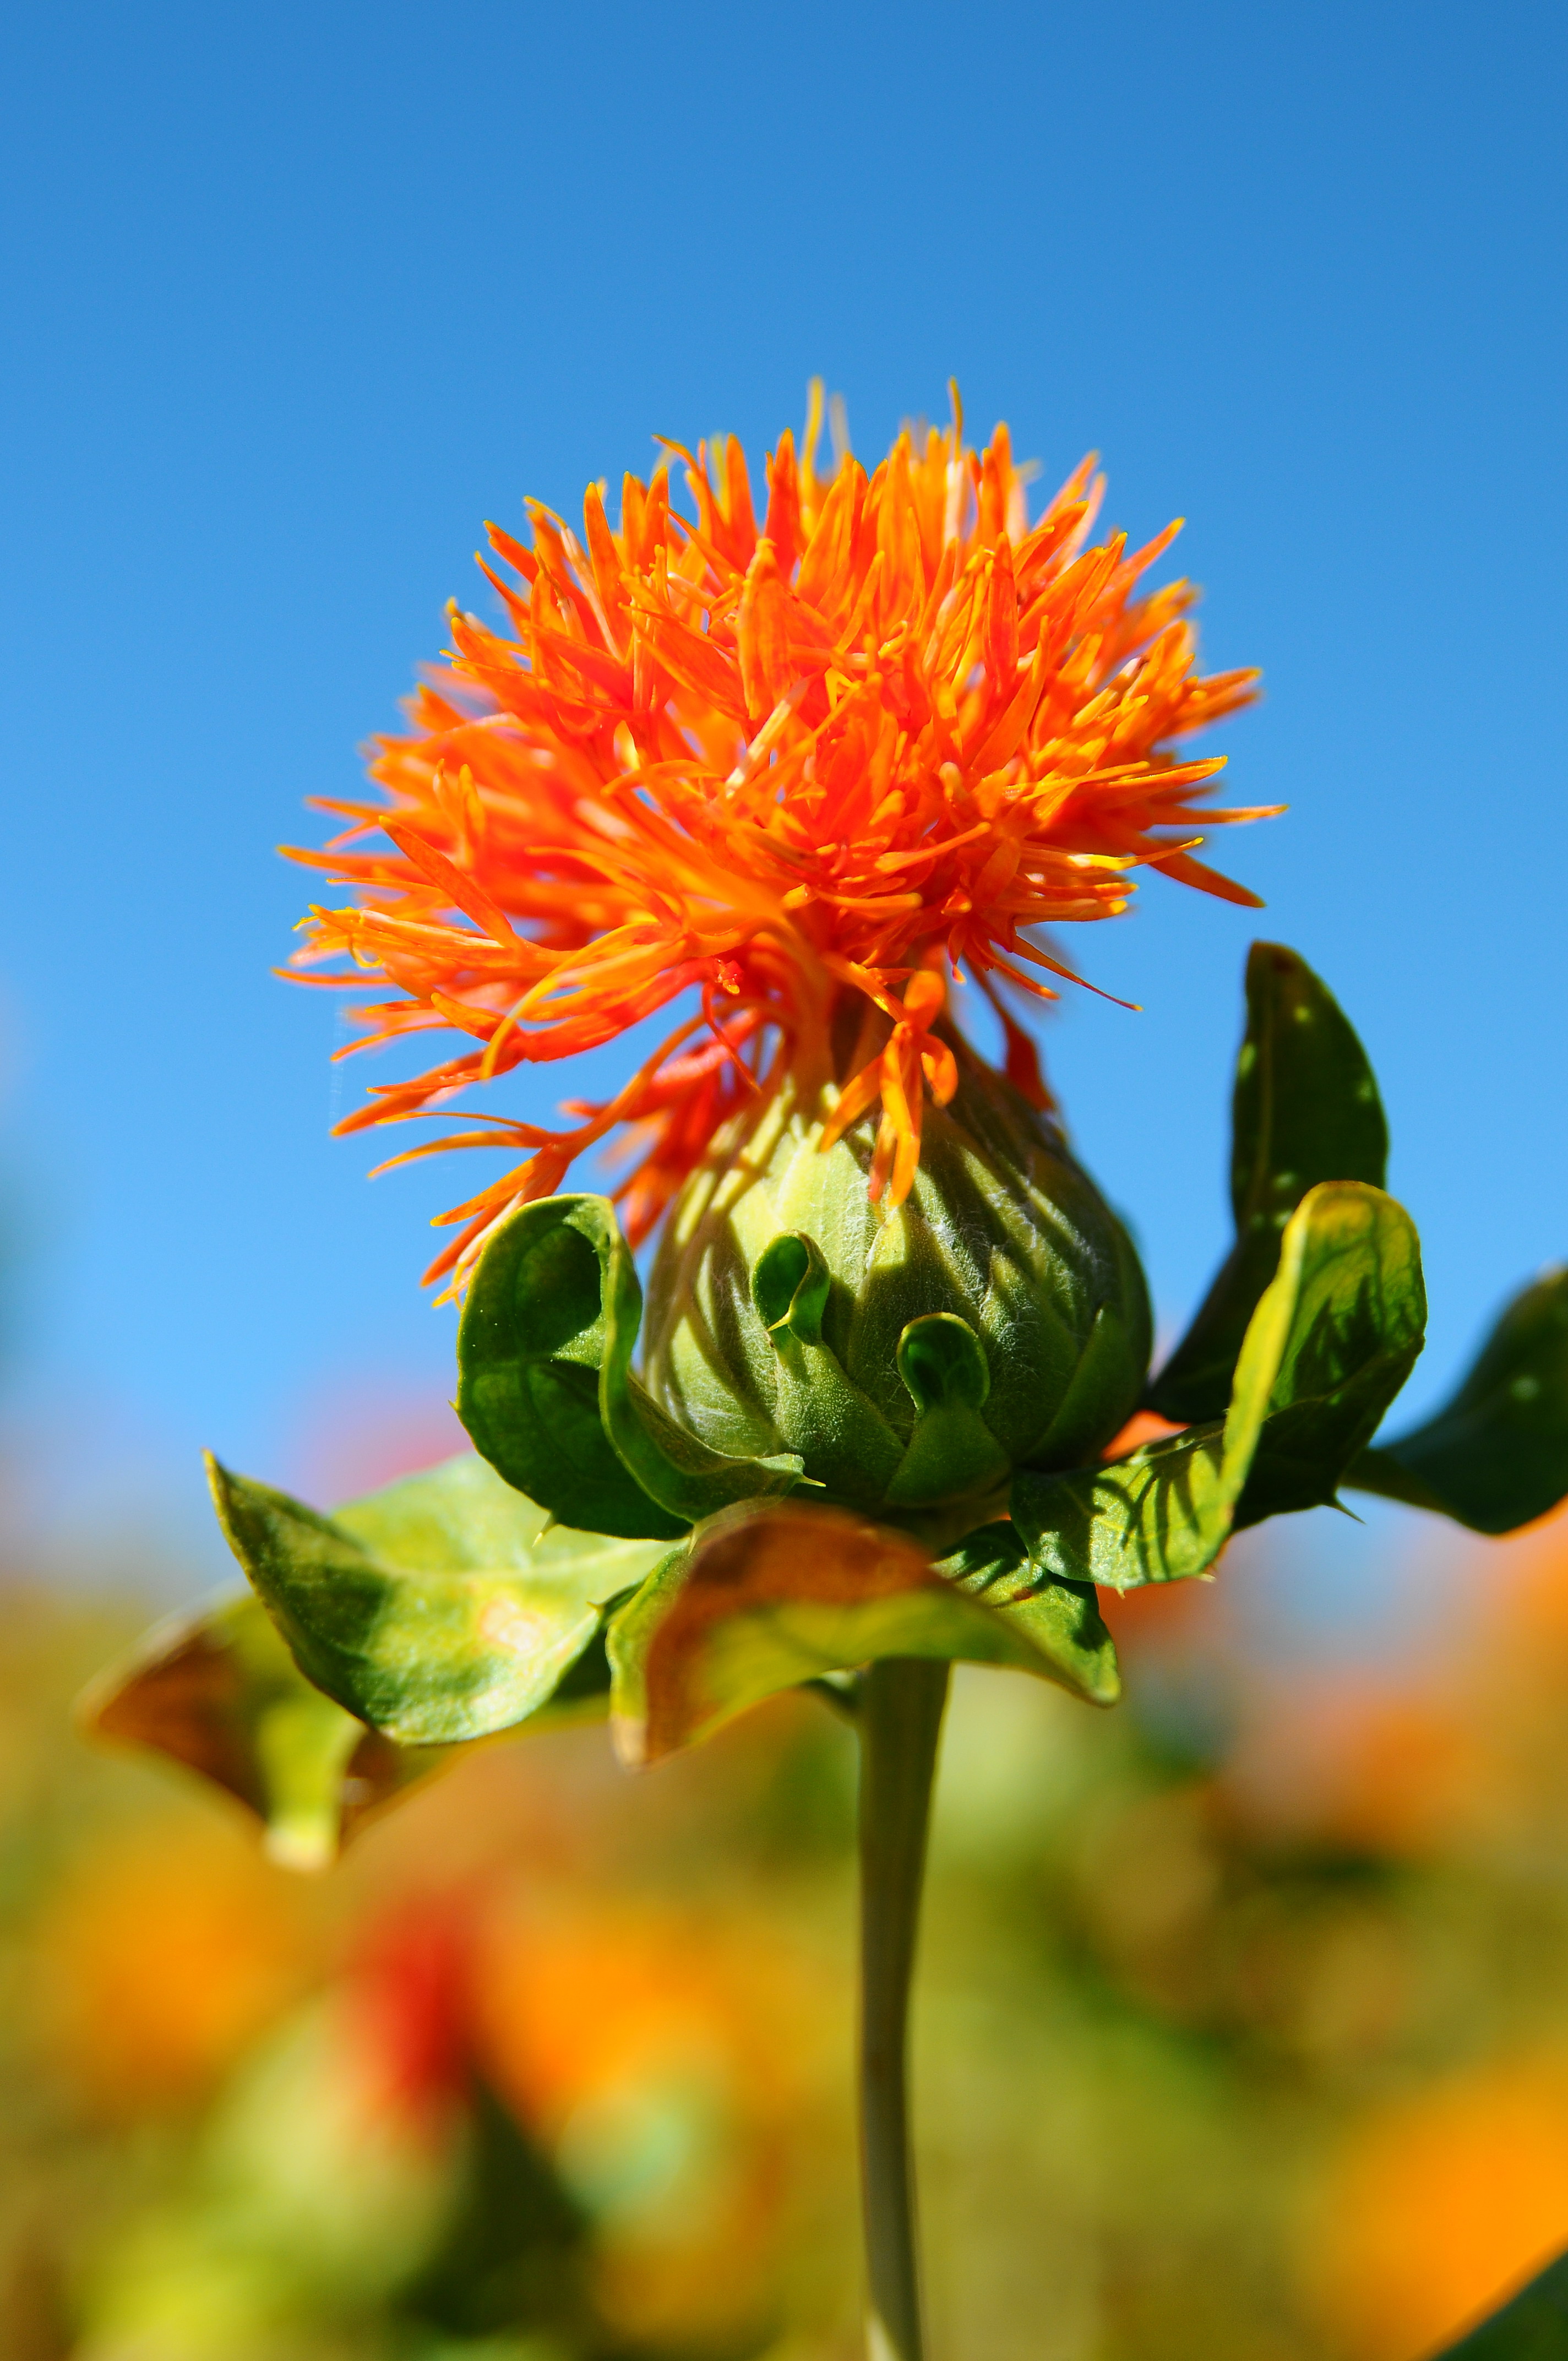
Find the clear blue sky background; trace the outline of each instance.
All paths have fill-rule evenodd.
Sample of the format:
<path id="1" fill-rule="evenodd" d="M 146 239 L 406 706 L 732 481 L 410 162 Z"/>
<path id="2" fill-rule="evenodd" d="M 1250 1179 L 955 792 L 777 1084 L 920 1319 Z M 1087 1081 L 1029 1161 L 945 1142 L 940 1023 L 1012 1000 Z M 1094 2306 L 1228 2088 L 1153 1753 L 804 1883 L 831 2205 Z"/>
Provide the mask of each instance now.
<path id="1" fill-rule="evenodd" d="M 576 5 L 82 6 L 65 1 L 11 20 L 4 61 L 4 854 L 0 868 L 5 1163 L 26 1264 L 11 1391 L 33 1498 L 51 1516 L 148 1516 L 197 1531 L 200 1443 L 263 1476 L 295 1472 L 313 1403 L 449 1390 L 451 1322 L 415 1285 L 451 1168 L 366 1184 L 366 1144 L 329 1142 L 331 1007 L 271 978 L 309 885 L 273 857 L 308 795 L 353 787 L 357 741 L 389 720 L 453 595 L 479 603 L 470 556 L 486 515 L 515 526 L 525 490 L 571 511 L 588 479 L 647 463 L 651 434 L 735 430 L 760 458 L 819 371 L 846 396 L 856 448 L 874 456 L 908 412 L 943 413 L 949 372 L 982 431 L 1000 415 L 1054 481 L 1091 445 L 1106 456 L 1110 518 L 1142 536 L 1180 512 L 1212 664 L 1260 663 L 1268 701 L 1224 734 L 1235 797 L 1292 807 L 1223 855 L 1268 897 L 1262 924 L 1157 882 L 1135 917 L 1073 938 L 1095 980 L 1146 1005 L 1135 1016 L 1082 995 L 1051 1026 L 1047 1049 L 1082 1151 L 1135 1219 L 1166 1312 L 1180 1316 L 1223 1246 L 1224 1113 L 1245 941 L 1257 929 L 1297 944 L 1332 982 L 1375 1054 L 1396 1135 L 1392 1180 L 1423 1226 L 1434 1312 L 1418 1395 L 1444 1383 L 1498 1296 L 1568 1244 L 1563 989 L 1564 12 L 1552 5 L 849 5 L 838 11 Z"/>

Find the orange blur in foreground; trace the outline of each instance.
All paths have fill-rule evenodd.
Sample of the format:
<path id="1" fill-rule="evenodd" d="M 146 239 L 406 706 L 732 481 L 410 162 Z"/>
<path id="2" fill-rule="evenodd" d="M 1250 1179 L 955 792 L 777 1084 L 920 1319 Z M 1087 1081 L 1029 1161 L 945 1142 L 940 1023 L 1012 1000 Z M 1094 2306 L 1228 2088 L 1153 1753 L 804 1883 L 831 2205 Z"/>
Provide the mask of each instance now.
<path id="1" fill-rule="evenodd" d="M 553 1193 L 581 1153 L 623 1126 L 631 1165 L 618 1191 L 631 1240 L 646 1235 L 720 1124 L 790 1080 L 833 1135 L 881 1104 L 871 1194 L 897 1204 L 914 1181 L 926 1093 L 943 1104 L 957 1086 L 953 1050 L 938 1030 L 949 975 L 972 978 L 1003 1016 L 1012 1078 L 1043 1103 L 1035 1053 L 1002 996 L 1056 996 L 1046 976 L 1069 974 L 1031 930 L 1120 913 L 1140 864 L 1236 902 L 1256 899 L 1192 858 L 1207 827 L 1259 815 L 1201 806 L 1219 760 L 1179 760 L 1177 744 L 1251 699 L 1254 674 L 1198 675 L 1187 584 L 1135 594 L 1177 527 L 1131 554 L 1123 534 L 1089 545 L 1102 486 L 1086 459 L 1031 526 L 1005 427 L 977 455 L 951 432 L 904 433 L 871 478 L 850 454 L 818 475 L 817 398 L 799 456 L 787 431 L 769 460 L 762 526 L 739 443 L 682 450 L 694 518 L 672 509 L 667 465 L 623 482 L 619 529 L 590 486 L 581 536 L 531 500 L 532 548 L 490 526 L 508 631 L 452 609 L 447 675 L 412 699 L 411 734 L 379 740 L 370 769 L 383 800 L 330 805 L 351 823 L 325 851 L 293 851 L 354 889 L 352 906 L 313 911 L 297 965 L 350 962 L 321 982 L 384 981 L 396 995 L 359 1009 L 368 1043 L 455 1028 L 476 1045 L 411 1082 L 377 1087 L 343 1130 L 427 1114 L 469 1084 L 607 1043 L 688 992 L 700 1002 L 618 1094 L 558 1132 L 487 1114 L 432 1146 L 512 1147 L 525 1160 L 442 1219 L 464 1224 L 427 1275 L 462 1274 L 491 1225 L 516 1202 Z"/>
<path id="2" fill-rule="evenodd" d="M 1324 2192 L 1317 2229 L 1323 2245 L 1310 2265 L 1316 2305 L 1357 2361 L 1420 2361 L 1491 2310 L 1568 2243 L 1568 2056 L 1557 2053 L 1491 2066 L 1435 2091 L 1421 2092 L 1371 2116 L 1350 2140 Z"/>

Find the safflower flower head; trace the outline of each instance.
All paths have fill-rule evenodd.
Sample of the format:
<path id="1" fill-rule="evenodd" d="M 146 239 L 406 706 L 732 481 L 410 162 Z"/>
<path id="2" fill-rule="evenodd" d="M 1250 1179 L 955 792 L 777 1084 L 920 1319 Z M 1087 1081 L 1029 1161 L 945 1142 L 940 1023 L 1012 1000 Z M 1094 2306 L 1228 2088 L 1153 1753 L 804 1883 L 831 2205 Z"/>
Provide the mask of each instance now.
<path id="1" fill-rule="evenodd" d="M 298 961 L 323 983 L 380 978 L 396 995 L 357 1008 L 364 1046 L 451 1028 L 474 1044 L 411 1081 L 374 1088 L 340 1131 L 432 1115 L 470 1085 L 600 1046 L 688 994 L 697 1002 L 617 1094 L 554 1131 L 490 1113 L 422 1148 L 513 1147 L 521 1164 L 440 1220 L 463 1225 L 426 1275 L 461 1282 L 489 1233 L 515 1204 L 555 1193 L 576 1158 L 619 1131 L 630 1152 L 617 1198 L 631 1242 L 648 1235 L 721 1126 L 779 1092 L 820 1109 L 823 1149 L 880 1109 L 867 1180 L 872 1202 L 896 1208 L 915 1183 L 926 1104 L 948 1104 L 959 1087 L 948 983 L 968 977 L 1002 1020 L 1009 1079 L 1038 1107 L 1049 1103 L 1009 995 L 1051 999 L 1067 969 L 1036 930 L 1121 913 L 1140 865 L 1236 903 L 1256 898 L 1193 857 L 1206 828 L 1263 815 L 1202 805 L 1221 758 L 1181 759 L 1180 742 L 1252 698 L 1254 673 L 1198 674 L 1188 583 L 1138 589 L 1179 528 L 1132 552 L 1121 533 L 1091 543 L 1103 483 L 1086 458 L 1032 524 L 1004 425 L 980 453 L 964 445 L 959 408 L 948 433 L 905 431 L 871 477 L 847 450 L 818 473 L 819 387 L 798 454 L 788 431 L 769 460 L 762 522 L 740 444 L 664 447 L 683 467 L 695 516 L 672 506 L 668 460 L 623 484 L 619 529 L 591 485 L 580 535 L 531 500 L 532 547 L 488 527 L 506 630 L 452 608 L 445 675 L 411 699 L 410 731 L 377 741 L 369 770 L 383 800 L 326 804 L 350 825 L 324 851 L 289 850 L 352 888 L 351 905 L 313 911 Z"/>

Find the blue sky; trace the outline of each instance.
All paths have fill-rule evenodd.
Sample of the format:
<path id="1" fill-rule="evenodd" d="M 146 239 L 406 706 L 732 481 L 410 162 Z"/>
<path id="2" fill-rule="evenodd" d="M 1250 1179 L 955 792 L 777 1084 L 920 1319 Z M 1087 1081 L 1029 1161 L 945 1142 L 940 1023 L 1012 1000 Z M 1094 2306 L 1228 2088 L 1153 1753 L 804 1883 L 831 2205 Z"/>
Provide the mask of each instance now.
<path id="1" fill-rule="evenodd" d="M 1090 974 L 1145 1014 L 1080 995 L 1047 1026 L 1046 1049 L 1081 1151 L 1135 1220 L 1166 1312 L 1182 1314 L 1223 1246 L 1224 1115 L 1245 942 L 1257 930 L 1296 944 L 1332 981 L 1375 1055 L 1395 1132 L 1392 1181 L 1423 1227 L 1434 1320 L 1412 1401 L 1443 1385 L 1497 1298 L 1568 1244 L 1563 698 L 1564 23 L 1557 7 L 850 6 L 821 18 L 767 8 L 466 5 L 81 6 L 65 4 L 14 21 L 0 90 L 4 252 L 4 862 L 0 865 L 3 1170 L 23 1263 L 10 1399 L 36 1510 L 200 1528 L 199 1444 L 261 1475 L 298 1478 L 329 1405 L 435 1403 L 450 1387 L 451 1321 L 415 1284 L 451 1175 L 432 1168 L 367 1185 L 364 1141 L 332 1143 L 329 1000 L 273 980 L 310 886 L 273 857 L 309 794 L 352 790 L 356 750 L 440 645 L 446 597 L 479 603 L 471 555 L 487 515 L 515 527 L 525 491 L 571 511 L 589 478 L 646 467 L 652 434 L 738 431 L 756 456 L 799 416 L 813 372 L 844 392 L 856 448 L 874 456 L 907 413 L 943 413 L 949 373 L 982 432 L 1000 415 L 1054 481 L 1092 445 L 1110 470 L 1109 518 L 1141 537 L 1183 513 L 1180 566 L 1203 584 L 1206 659 L 1265 667 L 1267 701 L 1223 733 L 1234 797 L 1292 807 L 1224 852 L 1270 904 L 1261 922 L 1154 882 L 1135 917 L 1073 939 Z M 547 1108 L 573 1083 L 546 1071 L 530 1104 Z"/>

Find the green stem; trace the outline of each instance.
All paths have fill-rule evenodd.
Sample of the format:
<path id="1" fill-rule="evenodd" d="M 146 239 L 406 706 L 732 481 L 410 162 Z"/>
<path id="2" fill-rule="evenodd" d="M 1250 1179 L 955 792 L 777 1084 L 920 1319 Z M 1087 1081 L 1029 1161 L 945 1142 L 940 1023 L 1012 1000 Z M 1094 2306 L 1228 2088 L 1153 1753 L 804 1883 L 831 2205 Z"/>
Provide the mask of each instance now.
<path id="1" fill-rule="evenodd" d="M 950 1669 L 945 1662 L 890 1658 L 873 1664 L 864 1676 L 860 1704 L 861 1754 L 860 1813 L 861 1907 L 861 2094 L 863 2209 L 867 2273 L 869 2361 L 923 2361 L 921 2290 L 908 2130 L 907 2024 L 932 1786 Z"/>

